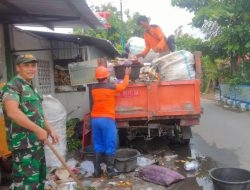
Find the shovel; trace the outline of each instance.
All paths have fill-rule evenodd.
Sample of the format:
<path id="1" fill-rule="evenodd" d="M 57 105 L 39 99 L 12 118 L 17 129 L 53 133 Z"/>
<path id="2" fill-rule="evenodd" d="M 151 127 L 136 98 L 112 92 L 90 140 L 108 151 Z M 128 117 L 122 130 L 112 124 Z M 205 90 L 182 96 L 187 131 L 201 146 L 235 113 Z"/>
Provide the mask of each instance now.
<path id="1" fill-rule="evenodd" d="M 62 164 L 66 170 L 70 173 L 70 175 L 74 180 L 80 188 L 81 190 L 85 189 L 84 188 L 82 184 L 79 180 L 71 170 L 63 158 L 54 147 L 47 139 L 45 142 L 51 150 Z"/>

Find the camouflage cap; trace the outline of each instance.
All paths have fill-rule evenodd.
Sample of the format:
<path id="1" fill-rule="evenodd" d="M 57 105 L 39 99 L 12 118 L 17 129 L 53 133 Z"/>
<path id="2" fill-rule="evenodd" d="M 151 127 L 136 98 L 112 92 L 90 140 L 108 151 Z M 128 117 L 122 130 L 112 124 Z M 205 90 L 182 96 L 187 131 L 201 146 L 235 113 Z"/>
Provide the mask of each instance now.
<path id="1" fill-rule="evenodd" d="M 31 54 L 23 54 L 25 55 L 20 55 L 17 57 L 16 64 L 17 65 L 25 63 L 33 62 L 37 62 L 37 59 Z"/>

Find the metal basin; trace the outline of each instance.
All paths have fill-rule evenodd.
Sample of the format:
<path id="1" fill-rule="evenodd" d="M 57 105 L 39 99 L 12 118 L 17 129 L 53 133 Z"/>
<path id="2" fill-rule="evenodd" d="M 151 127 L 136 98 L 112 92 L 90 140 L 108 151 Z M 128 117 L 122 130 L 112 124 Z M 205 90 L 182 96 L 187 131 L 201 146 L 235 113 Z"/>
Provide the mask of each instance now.
<path id="1" fill-rule="evenodd" d="M 246 170 L 237 168 L 213 168 L 209 173 L 210 177 L 212 178 L 215 190 L 250 190 L 250 172 Z"/>
<path id="2" fill-rule="evenodd" d="M 137 157 L 141 155 L 140 154 L 136 149 L 132 149 L 127 148 L 123 149 L 119 149 L 116 154 L 115 163 L 115 168 L 120 172 L 130 172 L 134 170 L 137 166 Z"/>

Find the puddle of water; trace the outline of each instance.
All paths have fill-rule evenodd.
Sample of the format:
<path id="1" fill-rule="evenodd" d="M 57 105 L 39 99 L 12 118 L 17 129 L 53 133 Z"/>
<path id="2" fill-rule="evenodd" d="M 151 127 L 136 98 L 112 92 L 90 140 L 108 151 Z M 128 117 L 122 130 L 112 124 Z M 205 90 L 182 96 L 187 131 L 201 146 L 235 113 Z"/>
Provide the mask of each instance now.
<path id="1" fill-rule="evenodd" d="M 179 189 L 206 190 L 214 190 L 212 182 L 209 176 L 209 172 L 212 168 L 217 167 L 217 163 L 211 158 L 203 155 L 196 150 L 197 149 L 192 148 L 192 145 L 188 146 L 170 146 L 168 141 L 163 138 L 152 140 L 148 142 L 144 141 L 139 141 L 133 144 L 132 147 L 135 148 L 145 155 L 153 157 L 157 159 L 159 165 L 163 165 L 171 169 L 175 170 L 187 178 L 181 183 L 174 185 L 172 189 Z M 188 172 L 184 170 L 184 162 L 192 160 L 197 160 L 199 163 L 199 167 L 196 171 Z M 166 155 L 178 155 L 177 157 L 170 160 L 166 161 Z M 165 158 L 165 163 L 163 162 Z"/>

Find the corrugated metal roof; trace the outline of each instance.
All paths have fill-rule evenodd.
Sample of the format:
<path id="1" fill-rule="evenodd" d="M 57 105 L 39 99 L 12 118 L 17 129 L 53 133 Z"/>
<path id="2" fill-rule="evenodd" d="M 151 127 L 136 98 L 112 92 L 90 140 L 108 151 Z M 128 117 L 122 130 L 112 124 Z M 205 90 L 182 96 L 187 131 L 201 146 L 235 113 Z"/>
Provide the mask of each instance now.
<path id="1" fill-rule="evenodd" d="M 98 19 L 93 13 L 88 6 L 85 0 L 4 0 L 0 0 L 0 23 L 19 24 L 32 25 L 30 26 L 46 25 L 52 27 L 63 27 L 76 26 L 76 25 L 84 27 L 90 27 L 94 28 L 99 27 L 103 27 L 103 26 Z"/>
<path id="2" fill-rule="evenodd" d="M 82 46 L 93 46 L 99 49 L 100 51 L 105 52 L 106 55 L 112 58 L 113 58 L 120 55 L 116 48 L 113 46 L 111 42 L 105 39 L 99 38 L 94 38 L 94 37 L 78 35 L 66 34 L 57 33 L 47 32 L 29 31 L 30 32 L 42 37 L 43 37 L 49 40 L 53 40 L 64 41 L 73 42 L 78 44 Z"/>

